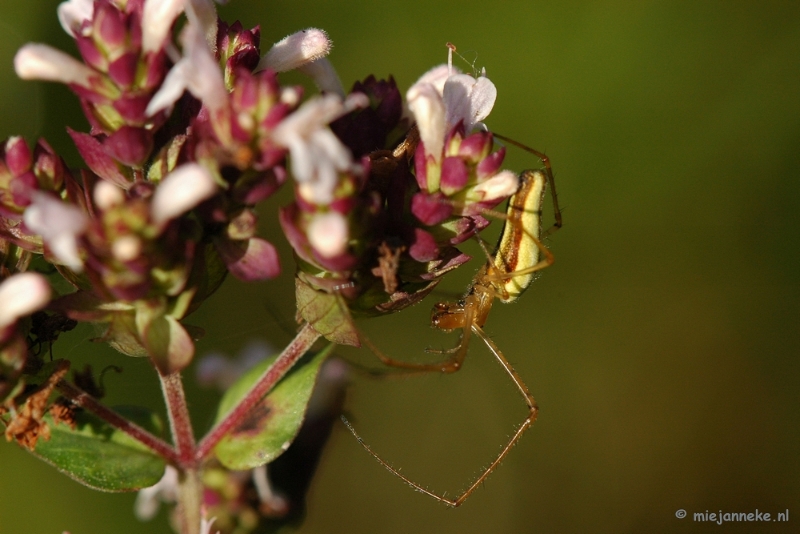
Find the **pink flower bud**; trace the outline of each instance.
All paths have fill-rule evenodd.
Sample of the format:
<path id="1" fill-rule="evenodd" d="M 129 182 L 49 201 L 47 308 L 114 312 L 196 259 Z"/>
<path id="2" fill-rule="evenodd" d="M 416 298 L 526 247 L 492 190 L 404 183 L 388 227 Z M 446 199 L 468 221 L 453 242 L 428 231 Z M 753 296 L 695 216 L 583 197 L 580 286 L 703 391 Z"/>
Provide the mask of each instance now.
<path id="1" fill-rule="evenodd" d="M 481 181 L 496 174 L 503 162 L 506 150 L 505 147 L 501 147 L 500 149 L 490 154 L 480 161 L 476 167 L 476 175 L 479 181 Z"/>
<path id="2" fill-rule="evenodd" d="M 467 160 L 471 163 L 478 163 L 488 156 L 493 144 L 493 138 L 491 132 L 481 131 L 477 131 L 462 140 L 458 148 L 458 154 Z"/>
<path id="3" fill-rule="evenodd" d="M 14 136 L 9 138 L 5 145 L 4 156 L 5 162 L 9 170 L 13 176 L 19 176 L 30 170 L 32 163 L 32 155 L 24 139 L 18 136 Z"/>
<path id="4" fill-rule="evenodd" d="M 411 208 L 412 213 L 424 224 L 430 226 L 438 224 L 450 217 L 453 211 L 453 206 L 449 203 L 444 195 L 440 192 L 433 194 L 428 194 L 424 192 L 419 192 L 412 197 Z"/>
<path id="5" fill-rule="evenodd" d="M 437 258 L 439 254 L 439 249 L 433 236 L 429 233 L 419 228 L 414 228 L 414 240 L 409 249 L 409 255 L 415 260 L 421 262 L 431 261 Z"/>
<path id="6" fill-rule="evenodd" d="M 139 56 L 137 52 L 130 51 L 113 60 L 108 66 L 108 74 L 110 79 L 118 86 L 126 88 L 130 88 L 136 80 L 136 76 L 139 64 Z"/>
<path id="7" fill-rule="evenodd" d="M 94 12 L 92 23 L 93 23 L 93 29 L 92 34 L 94 39 L 101 42 L 106 50 L 110 52 L 123 46 L 127 39 L 128 32 L 124 14 L 112 4 L 108 3 L 100 2 Z"/>
<path id="8" fill-rule="evenodd" d="M 465 161 L 459 157 L 446 157 L 442 162 L 440 189 L 445 195 L 450 196 L 464 188 L 467 184 L 469 179 L 469 173 Z"/>
<path id="9" fill-rule="evenodd" d="M 152 133 L 144 128 L 137 128 L 129 126 L 123 126 L 103 141 L 103 148 L 109 156 L 118 162 L 130 167 L 140 167 L 146 160 L 150 154 L 153 144 Z"/>

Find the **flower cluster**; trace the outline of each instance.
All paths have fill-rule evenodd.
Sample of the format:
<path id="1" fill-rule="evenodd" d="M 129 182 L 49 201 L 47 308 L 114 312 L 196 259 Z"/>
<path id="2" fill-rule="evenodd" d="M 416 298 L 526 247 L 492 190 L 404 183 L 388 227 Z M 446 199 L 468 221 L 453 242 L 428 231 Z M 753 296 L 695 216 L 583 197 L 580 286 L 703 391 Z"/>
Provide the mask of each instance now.
<path id="1" fill-rule="evenodd" d="M 91 127 L 89 132 L 68 131 L 87 168 L 71 171 L 43 139 L 32 149 L 18 136 L 6 140 L 0 154 L 0 402 L 0 413 L 18 413 L 31 394 L 22 377 L 36 374 L 43 365 L 35 349 L 80 321 L 101 325 L 101 340 L 127 355 L 148 357 L 163 377 L 179 372 L 192 361 L 198 329 L 183 323 L 220 285 L 228 273 L 250 283 L 274 278 L 281 272 L 277 249 L 259 234 L 257 206 L 293 177 L 294 200 L 279 210 L 277 221 L 295 252 L 298 317 L 333 342 L 359 344 L 352 316 L 386 314 L 418 302 L 450 271 L 470 259 L 456 247 L 486 227 L 485 212 L 512 195 L 519 185 L 515 174 L 501 169 L 504 155 L 482 123 L 495 103 L 496 89 L 484 74 L 474 78 L 446 64 L 429 70 L 407 91 L 405 101 L 393 78 L 382 80 L 369 76 L 346 93 L 329 59 L 331 41 L 322 30 L 308 29 L 292 34 L 260 54 L 260 29 L 219 21 L 210 0 L 69 0 L 57 11 L 64 30 L 74 38 L 80 59 L 42 44 L 27 44 L 15 56 L 15 70 L 20 77 L 65 83 L 76 95 Z M 302 89 L 281 84 L 280 73 L 296 69 L 310 76 L 321 92 L 304 100 Z M 56 292 L 38 271 L 65 279 L 72 290 Z M 54 367 L 49 378 L 47 395 L 66 370 Z M 41 413 L 27 417 L 41 430 Z"/>

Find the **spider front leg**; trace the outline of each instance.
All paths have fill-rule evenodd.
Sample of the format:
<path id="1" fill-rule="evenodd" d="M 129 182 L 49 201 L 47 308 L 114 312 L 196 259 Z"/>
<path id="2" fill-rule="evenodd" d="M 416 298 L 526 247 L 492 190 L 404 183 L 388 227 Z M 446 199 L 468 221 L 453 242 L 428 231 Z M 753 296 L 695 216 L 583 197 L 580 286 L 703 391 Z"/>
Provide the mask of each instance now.
<path id="1" fill-rule="evenodd" d="M 434 306 L 431 322 L 433 327 L 446 331 L 461 329 L 462 334 L 458 345 L 452 349 L 441 351 L 426 348 L 426 352 L 441 354 L 452 354 L 448 358 L 440 362 L 428 363 L 410 362 L 396 359 L 386 355 L 366 337 L 362 335 L 362 340 L 383 364 L 390 367 L 423 372 L 434 372 L 451 373 L 460 369 L 466 356 L 471 336 L 471 325 L 474 321 L 475 315 L 474 306 L 449 303 L 439 303 Z"/>
<path id="2" fill-rule="evenodd" d="M 558 203 L 558 194 L 557 196 L 555 181 L 549 157 L 542 152 L 527 146 L 515 140 L 492 131 L 492 133 L 495 137 L 513 145 L 532 154 L 542 161 L 550 188 L 551 195 L 554 212 L 554 216 L 555 222 L 550 228 L 545 231 L 542 237 L 546 237 L 554 233 L 562 227 L 562 215 Z"/>

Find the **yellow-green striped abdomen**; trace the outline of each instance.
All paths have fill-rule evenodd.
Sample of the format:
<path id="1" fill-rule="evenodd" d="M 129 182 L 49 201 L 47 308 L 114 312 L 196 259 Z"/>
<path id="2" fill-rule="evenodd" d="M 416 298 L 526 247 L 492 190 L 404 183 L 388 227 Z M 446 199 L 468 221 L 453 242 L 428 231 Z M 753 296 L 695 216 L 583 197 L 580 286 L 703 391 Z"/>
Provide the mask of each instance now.
<path id="1" fill-rule="evenodd" d="M 546 181 L 545 172 L 538 170 L 528 170 L 521 173 L 519 190 L 510 198 L 507 213 L 507 217 L 494 259 L 494 267 L 501 273 L 511 273 L 533 268 L 539 262 L 541 252 L 536 242 L 541 236 L 542 205 L 545 193 Z M 497 287 L 502 289 L 497 296 L 504 302 L 510 302 L 516 299 L 530 284 L 534 278 L 535 272 L 529 272 L 496 281 Z"/>

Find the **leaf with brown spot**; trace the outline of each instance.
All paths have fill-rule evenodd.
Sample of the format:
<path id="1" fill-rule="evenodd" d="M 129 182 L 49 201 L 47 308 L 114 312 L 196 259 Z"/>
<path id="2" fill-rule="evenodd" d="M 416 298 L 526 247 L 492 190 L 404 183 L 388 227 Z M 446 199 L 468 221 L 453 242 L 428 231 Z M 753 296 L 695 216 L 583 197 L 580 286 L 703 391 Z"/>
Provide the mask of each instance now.
<path id="1" fill-rule="evenodd" d="M 321 364 L 331 352 L 334 345 L 330 344 L 319 353 L 307 355 L 289 372 L 261 402 L 257 403 L 248 415 L 236 429 L 221 440 L 214 450 L 219 461 L 227 468 L 237 470 L 246 470 L 271 462 L 286 450 L 296 436 L 305 417 L 306 410 Z M 246 394 L 276 358 L 270 358 L 254 367 L 227 390 L 219 406 L 215 423 L 219 423 Z"/>

